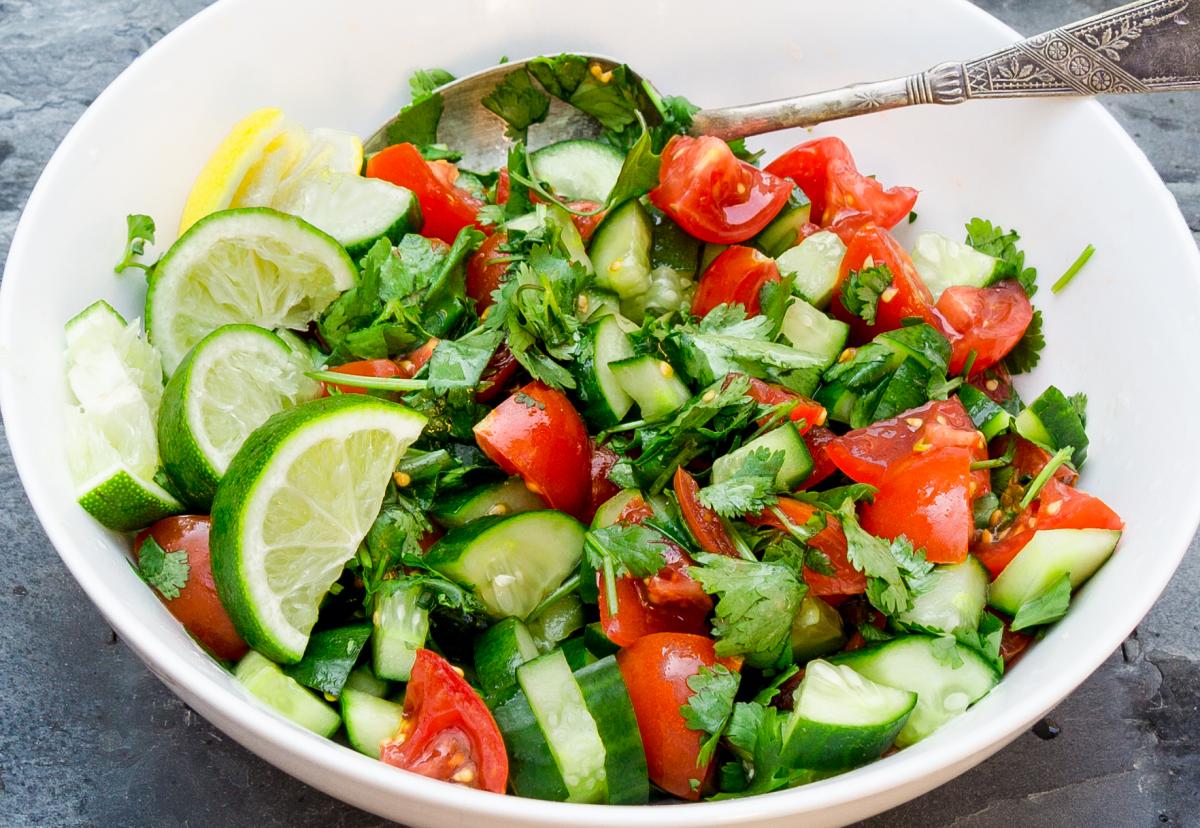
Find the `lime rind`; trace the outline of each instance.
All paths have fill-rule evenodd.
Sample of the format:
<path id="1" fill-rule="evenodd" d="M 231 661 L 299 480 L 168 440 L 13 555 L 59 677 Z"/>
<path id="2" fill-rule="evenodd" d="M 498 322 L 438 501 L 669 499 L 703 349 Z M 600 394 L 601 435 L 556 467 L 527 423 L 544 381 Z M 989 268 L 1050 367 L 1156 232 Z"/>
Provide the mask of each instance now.
<path id="1" fill-rule="evenodd" d="M 321 601 L 358 548 L 379 511 L 388 481 L 405 450 L 420 434 L 426 419 L 409 408 L 363 395 L 343 395 L 313 401 L 276 414 L 248 438 L 231 463 L 217 491 L 212 508 L 213 525 L 211 543 L 214 576 L 220 597 L 247 643 L 275 661 L 294 664 L 302 656 Z"/>
<path id="2" fill-rule="evenodd" d="M 305 329 L 335 298 L 354 285 L 357 275 L 351 259 L 335 239 L 300 218 L 269 208 L 241 208 L 214 213 L 198 221 L 167 252 L 151 274 L 146 307 L 146 318 L 150 339 L 160 351 L 167 374 L 173 373 L 189 350 L 212 331 L 229 323 L 249 323 L 265 328 Z"/>

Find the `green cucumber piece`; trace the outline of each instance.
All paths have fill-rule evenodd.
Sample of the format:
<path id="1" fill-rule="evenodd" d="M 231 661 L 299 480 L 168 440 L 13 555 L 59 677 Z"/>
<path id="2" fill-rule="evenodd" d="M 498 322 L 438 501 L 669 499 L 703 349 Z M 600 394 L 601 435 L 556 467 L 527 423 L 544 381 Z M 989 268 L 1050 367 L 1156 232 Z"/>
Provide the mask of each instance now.
<path id="1" fill-rule="evenodd" d="M 717 257 L 729 247 L 730 245 L 710 243 L 706 243 L 701 251 L 699 273 L 703 274 Z"/>
<path id="2" fill-rule="evenodd" d="M 596 621 L 588 624 L 584 629 L 583 641 L 590 652 L 599 659 L 619 652 L 620 647 L 606 635 L 600 622 Z"/>
<path id="3" fill-rule="evenodd" d="M 852 419 L 855 406 L 859 398 L 858 395 L 841 382 L 832 382 L 821 386 L 813 398 L 826 409 L 829 420 L 849 425 Z"/>
<path id="4" fill-rule="evenodd" d="M 540 651 L 547 652 L 566 639 L 585 625 L 582 601 L 576 593 L 570 593 L 563 596 L 539 612 L 537 616 L 529 620 L 528 625 L 529 632 Z"/>
<path id="5" fill-rule="evenodd" d="M 477 638 L 474 649 L 474 659 L 477 680 L 484 696 L 493 695 L 516 684 L 516 671 L 519 666 L 539 656 L 539 650 L 533 637 L 523 622 L 517 618 L 506 618 L 491 627 Z"/>
<path id="6" fill-rule="evenodd" d="M 797 298 L 790 301 L 784 315 L 781 332 L 785 340 L 798 350 L 820 357 L 819 367 L 822 371 L 834 364 L 844 349 L 849 335 L 849 326 L 845 323 L 831 318 L 806 301 Z"/>
<path id="7" fill-rule="evenodd" d="M 345 724 L 347 739 L 354 749 L 375 759 L 380 759 L 382 744 L 396 736 L 403 721 L 403 705 L 362 691 L 346 688 L 340 699 L 341 716 Z"/>
<path id="8" fill-rule="evenodd" d="M 625 683 L 614 656 L 610 655 L 576 670 L 574 676 L 588 710 L 594 721 L 604 748 L 607 791 L 606 802 L 610 804 L 645 804 L 649 797 L 649 787 L 647 763 L 638 725 Z"/>
<path id="9" fill-rule="evenodd" d="M 450 531 L 426 553 L 425 560 L 428 565 L 452 580 L 474 590 L 493 617 L 525 617 L 578 567 L 582 556 L 585 529 L 577 520 L 561 512 L 547 510 L 530 512 L 506 517 L 485 517 Z"/>
<path id="10" fill-rule="evenodd" d="M 505 516 L 546 509 L 546 503 L 541 497 L 528 490 L 521 477 L 513 477 L 501 482 L 485 485 L 439 499 L 432 505 L 430 514 L 445 529 L 455 529 L 484 516 Z"/>
<path id="11" fill-rule="evenodd" d="M 350 689 L 382 698 L 388 697 L 392 686 L 388 681 L 378 678 L 370 667 L 364 665 L 357 667 L 350 673 L 344 686 L 343 691 Z"/>
<path id="12" fill-rule="evenodd" d="M 566 200 L 585 200 L 604 205 L 618 177 L 624 162 L 624 154 L 609 144 L 590 140 L 568 140 L 552 144 L 535 151 L 530 156 L 531 171 L 537 179 L 548 184 L 556 195 Z"/>
<path id="13" fill-rule="evenodd" d="M 610 213 L 595 230 L 588 252 L 594 269 L 596 284 L 599 288 L 613 291 L 623 300 L 631 299 L 647 292 L 651 284 L 649 259 L 653 228 L 650 216 L 637 200 L 631 200 Z"/>
<path id="14" fill-rule="evenodd" d="M 598 660 L 588 649 L 581 635 L 564 641 L 559 646 L 572 670 L 576 671 Z"/>
<path id="15" fill-rule="evenodd" d="M 770 452 L 784 451 L 784 461 L 776 477 L 776 484 L 779 489 L 790 491 L 806 479 L 812 471 L 813 461 L 809 451 L 794 423 L 787 421 L 780 426 L 747 443 L 735 451 L 721 457 L 713 462 L 711 477 L 713 483 L 721 483 L 732 477 L 742 466 L 751 452 L 766 447 Z"/>
<path id="16" fill-rule="evenodd" d="M 401 581 L 387 582 L 375 598 L 375 607 L 372 617 L 374 628 L 372 643 L 373 670 L 378 678 L 408 682 L 418 649 L 424 647 L 429 629 L 429 610 L 423 603 L 423 591 L 421 585 Z"/>
<path id="17" fill-rule="evenodd" d="M 794 616 L 790 638 L 794 662 L 801 663 L 839 650 L 846 640 L 842 617 L 835 608 L 817 596 L 807 594 Z"/>
<path id="18" fill-rule="evenodd" d="M 924 635 L 904 635 L 889 641 L 832 657 L 830 662 L 847 666 L 868 679 L 887 686 L 915 692 L 918 697 L 916 706 L 895 740 L 899 747 L 909 746 L 926 737 L 940 726 L 963 712 L 999 682 L 1000 674 L 975 650 L 959 644 L 948 645 L 946 640 Z M 959 666 L 951 666 L 957 660 Z"/>
<path id="19" fill-rule="evenodd" d="M 797 245 L 801 230 L 810 221 L 811 203 L 800 187 L 794 187 L 785 205 L 778 215 L 756 236 L 748 243 L 772 258 L 777 257 Z"/>
<path id="20" fill-rule="evenodd" d="M 291 677 L 285 674 L 278 665 L 252 649 L 239 662 L 233 674 L 248 692 L 289 720 L 327 738 L 332 736 L 341 725 L 340 716 L 326 703 Z"/>
<path id="21" fill-rule="evenodd" d="M 777 255 L 777 266 L 782 276 L 795 275 L 793 290 L 814 306 L 820 309 L 828 307 L 838 280 L 841 263 L 847 247 L 837 235 L 829 231 L 821 231 L 806 238 L 800 244 Z"/>
<path id="22" fill-rule="evenodd" d="M 984 436 L 985 440 L 989 441 L 1009 428 L 1013 421 L 1012 415 L 993 401 L 983 392 L 971 385 L 963 384 L 958 391 L 958 396 L 975 426 Z"/>
<path id="23" fill-rule="evenodd" d="M 372 631 L 371 624 L 357 624 L 313 633 L 310 638 L 301 661 L 295 664 L 282 666 L 283 672 L 304 685 L 334 698 L 340 695 Z"/>
<path id="24" fill-rule="evenodd" d="M 592 322 L 584 329 L 578 357 L 574 364 L 583 416 L 594 428 L 603 429 L 619 423 L 632 407 L 633 399 L 622 387 L 612 369 L 610 364 L 635 357 L 631 342 L 614 315 L 607 315 Z"/>
<path id="25" fill-rule="evenodd" d="M 904 628 L 919 632 L 961 637 L 977 630 L 987 601 L 989 574 L 976 557 L 970 556 L 960 564 L 936 566 L 931 574 L 931 584 L 914 598 L 909 609 L 895 616 L 894 621 Z"/>
<path id="26" fill-rule="evenodd" d="M 1068 576 L 1073 590 L 1085 581 L 1111 556 L 1122 534 L 1121 530 L 1093 529 L 1053 529 L 1037 531 L 990 586 L 988 599 L 991 606 L 1009 615 L 1015 615 L 1025 602 L 1045 591 L 1064 576 Z"/>
<path id="27" fill-rule="evenodd" d="M 580 295 L 577 308 L 581 321 L 589 323 L 609 315 L 617 316 L 620 324 L 620 299 L 615 292 L 590 288 L 583 291 Z M 637 326 L 632 324 L 628 320 L 624 320 L 623 331 L 630 327 L 636 330 Z"/>
<path id="28" fill-rule="evenodd" d="M 874 682 L 845 665 L 835 665 L 823 660 L 813 660 L 806 665 L 804 678 L 793 694 L 793 709 L 783 724 L 783 759 L 789 766 L 824 771 L 848 770 L 878 759 L 895 741 L 919 700 L 916 693 Z"/>
<path id="29" fill-rule="evenodd" d="M 641 355 L 609 363 L 609 368 L 619 385 L 638 405 L 642 418 L 649 421 L 663 419 L 675 411 L 691 398 L 691 391 L 679 378 L 673 367 L 669 363 L 650 355 Z"/>
<path id="30" fill-rule="evenodd" d="M 935 303 L 945 289 L 954 286 L 986 287 L 1004 277 L 1003 265 L 997 258 L 981 252 L 969 245 L 932 232 L 926 232 L 917 236 L 911 251 L 911 259 L 923 281 L 930 291 Z"/>
<path id="31" fill-rule="evenodd" d="M 526 696 L 516 685 L 488 701 L 491 711 L 505 742 L 509 763 L 508 785 L 512 793 L 518 796 L 553 801 L 565 801 L 568 797 L 568 790 L 555 758 Z"/>

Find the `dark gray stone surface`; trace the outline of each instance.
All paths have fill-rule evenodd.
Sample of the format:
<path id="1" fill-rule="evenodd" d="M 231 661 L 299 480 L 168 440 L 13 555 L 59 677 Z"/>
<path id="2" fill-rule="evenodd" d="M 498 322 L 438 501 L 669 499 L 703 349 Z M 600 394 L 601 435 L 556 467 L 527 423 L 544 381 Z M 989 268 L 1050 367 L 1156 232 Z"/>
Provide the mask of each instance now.
<path id="1" fill-rule="evenodd" d="M 320 826 L 383 825 L 380 821 L 307 788 L 236 746 L 172 696 L 115 637 L 66 572 L 33 515 L 13 469 L 7 442 L 0 444 L 0 825 Z M 1195 543 L 1177 576 L 1134 637 L 1051 715 L 1063 732 L 1051 742 L 1028 733 L 987 762 L 938 790 L 866 823 L 873 826 L 958 826 L 975 828 L 1200 825 L 1200 584 L 1200 557 Z M 19 213 L 40 170 L 65 132 L 106 84 L 156 40 L 206 4 L 201 0 L 0 0 L 0 258 L 5 257 Z M 1200 96 L 1129 97 L 1108 105 L 1139 142 L 1180 202 L 1193 231 L 1200 231 Z M 1035 0 L 982 0 L 981 5 L 1025 33 L 1034 33 L 1111 5 L 1099 0 L 1046 3 Z"/>

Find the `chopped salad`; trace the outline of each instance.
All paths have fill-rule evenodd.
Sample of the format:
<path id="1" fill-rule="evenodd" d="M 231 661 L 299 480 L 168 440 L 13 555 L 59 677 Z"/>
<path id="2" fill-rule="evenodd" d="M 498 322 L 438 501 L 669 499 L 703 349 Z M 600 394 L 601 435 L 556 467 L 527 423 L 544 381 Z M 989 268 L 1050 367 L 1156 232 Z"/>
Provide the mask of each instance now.
<path id="1" fill-rule="evenodd" d="M 807 140 L 765 164 L 742 143 L 688 134 L 694 105 L 571 54 L 516 67 L 482 103 L 506 124 L 512 147 L 502 169 L 467 169 L 436 134 L 446 71 L 420 71 L 386 148 L 365 158 L 356 135 L 300 126 L 272 108 L 236 124 L 202 170 L 184 208 L 177 241 L 153 264 L 154 221 L 131 215 L 121 272 L 146 274 L 145 331 L 99 301 L 66 324 L 68 458 L 82 506 L 109 529 L 133 533 L 134 568 L 200 645 L 231 668 L 248 693 L 287 719 L 397 768 L 470 788 L 551 800 L 621 804 L 737 797 L 788 788 L 852 769 L 925 738 L 985 696 L 1037 635 L 1067 612 L 1073 592 L 1114 552 L 1124 523 L 1105 503 L 1075 487 L 1087 456 L 1086 397 L 1050 386 L 1025 402 L 1010 378 L 1034 367 L 1044 346 L 1036 278 L 1012 231 L 973 217 L 960 239 L 910 228 L 919 191 L 870 177 L 836 136 Z M 602 137 L 529 148 L 528 128 L 545 117 L 552 96 L 596 118 Z M 1057 292 L 1084 266 L 1091 247 L 1054 288 Z"/>

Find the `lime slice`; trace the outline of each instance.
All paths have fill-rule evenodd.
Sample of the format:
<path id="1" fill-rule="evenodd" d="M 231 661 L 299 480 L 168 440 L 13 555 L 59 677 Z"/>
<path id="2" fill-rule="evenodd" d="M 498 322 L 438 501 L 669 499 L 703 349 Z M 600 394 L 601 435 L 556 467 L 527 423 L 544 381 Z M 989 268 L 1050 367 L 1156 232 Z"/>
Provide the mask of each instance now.
<path id="1" fill-rule="evenodd" d="M 181 503 L 153 480 L 160 466 L 154 427 L 162 395 L 161 361 L 156 351 L 140 337 L 138 322 L 128 323 L 106 302 L 96 302 L 67 323 L 65 360 L 69 403 L 64 413 L 67 459 L 80 504 L 102 524 L 118 531 L 137 530 L 163 517 L 183 511 Z"/>
<path id="2" fill-rule="evenodd" d="M 157 430 L 163 465 L 190 505 L 207 512 L 217 485 L 237 451 L 251 433 L 275 413 L 320 396 L 321 385 L 304 374 L 314 366 L 273 333 L 253 325 L 238 324 L 221 327 L 197 344 L 183 361 L 165 389 Z"/>
<path id="3" fill-rule="evenodd" d="M 275 415 L 245 440 L 218 487 L 212 508 L 211 556 L 218 593 L 240 633 L 252 647 L 277 662 L 294 663 L 301 659 L 321 602 L 359 546 L 379 512 L 386 486 L 406 448 L 419 436 L 426 418 L 400 405 L 364 395 L 343 395 L 312 401 Z"/>
<path id="4" fill-rule="evenodd" d="M 362 177 L 356 174 L 333 173 L 304 179 L 291 189 L 288 199 L 275 205 L 278 209 L 300 217 L 326 232 L 346 248 L 348 254 L 355 260 L 365 254 L 377 239 L 385 237 L 397 244 L 404 234 L 419 230 L 422 222 L 419 202 L 410 190 L 380 179 Z"/>
<path id="5" fill-rule="evenodd" d="M 250 323 L 265 328 L 305 329 L 339 294 L 355 285 L 356 271 L 344 249 L 331 237 L 301 219 L 267 208 L 248 208 L 220 211 L 201 219 L 176 241 L 156 266 L 150 278 L 145 317 L 150 338 L 161 353 L 167 373 L 173 373 L 188 351 L 213 330 L 230 323 Z"/>

